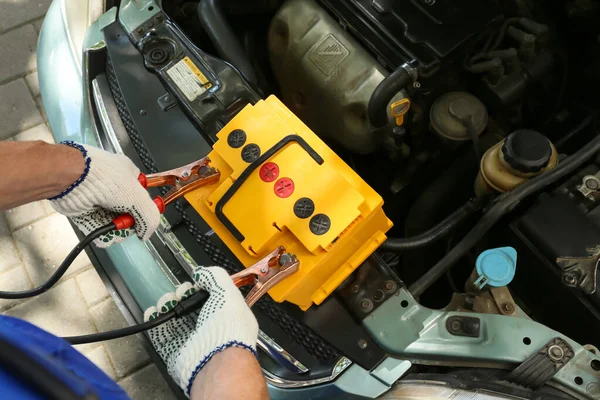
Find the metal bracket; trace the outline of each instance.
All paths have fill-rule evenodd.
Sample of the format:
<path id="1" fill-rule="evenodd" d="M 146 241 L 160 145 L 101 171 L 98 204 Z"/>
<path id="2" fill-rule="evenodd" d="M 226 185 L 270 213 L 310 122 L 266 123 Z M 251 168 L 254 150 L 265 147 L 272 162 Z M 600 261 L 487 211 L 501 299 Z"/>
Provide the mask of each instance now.
<path id="1" fill-rule="evenodd" d="M 526 360 L 507 376 L 507 380 L 531 388 L 536 389 L 542 386 L 549 380 L 574 357 L 574 352 L 572 347 L 564 340 L 560 338 L 555 338 L 550 341 L 537 352 Z"/>
<path id="2" fill-rule="evenodd" d="M 576 188 L 583 196 L 592 201 L 596 201 L 600 196 L 600 175 L 587 175 L 582 178 L 582 183 L 576 187 Z"/>
<path id="3" fill-rule="evenodd" d="M 585 293 L 589 295 L 594 294 L 597 288 L 596 282 L 598 266 L 600 259 L 600 246 L 596 246 L 596 247 L 585 249 L 591 255 L 587 257 L 559 257 L 556 261 L 563 271 L 562 278 L 565 285 L 571 287 L 578 287 Z"/>
<path id="4" fill-rule="evenodd" d="M 502 287 L 490 287 L 489 291 L 495 303 L 499 310 L 503 315 L 507 315 L 512 316 L 516 315 L 517 307 L 512 296 L 510 292 L 506 286 Z"/>
<path id="5" fill-rule="evenodd" d="M 159 97 L 157 101 L 160 107 L 163 111 L 167 111 L 172 108 L 177 104 L 177 100 L 175 96 L 169 93 L 167 93 Z"/>

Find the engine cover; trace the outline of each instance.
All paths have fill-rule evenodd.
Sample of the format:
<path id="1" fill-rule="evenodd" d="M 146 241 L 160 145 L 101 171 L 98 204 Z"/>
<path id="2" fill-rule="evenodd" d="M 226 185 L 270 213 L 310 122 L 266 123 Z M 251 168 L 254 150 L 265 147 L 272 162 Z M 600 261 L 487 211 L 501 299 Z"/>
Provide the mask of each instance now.
<path id="1" fill-rule="evenodd" d="M 389 68 L 394 68 L 408 61 L 417 60 L 421 69 L 431 69 L 441 60 L 447 57 L 463 43 L 493 22 L 502 18 L 496 1 L 490 0 L 321 0 L 322 4 L 338 17 L 366 45 L 372 49 Z"/>
<path id="2" fill-rule="evenodd" d="M 386 238 L 385 233 L 393 226 L 382 211 L 383 199 L 275 97 L 271 96 L 266 100 L 246 107 L 218 133 L 218 140 L 210 154 L 211 164 L 221 172 L 220 182 L 185 195 L 188 201 L 247 268 L 282 244 L 288 252 L 295 253 L 300 261 L 300 270 L 268 292 L 277 302 L 288 301 L 306 310 L 314 303 L 319 304 L 349 276 Z"/>

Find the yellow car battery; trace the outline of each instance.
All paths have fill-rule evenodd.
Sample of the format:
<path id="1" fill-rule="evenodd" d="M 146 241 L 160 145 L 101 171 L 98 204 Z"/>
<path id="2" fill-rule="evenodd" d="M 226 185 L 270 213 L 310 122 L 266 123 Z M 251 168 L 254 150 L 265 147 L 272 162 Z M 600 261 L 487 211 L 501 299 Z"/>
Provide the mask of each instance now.
<path id="1" fill-rule="evenodd" d="M 212 166 L 222 173 L 218 183 L 201 188 L 186 195 L 187 200 L 242 263 L 247 267 L 258 261 L 279 245 L 298 257 L 300 264 L 299 271 L 268 292 L 276 302 L 288 301 L 306 310 L 313 304 L 320 304 L 386 239 L 385 234 L 393 224 L 383 213 L 383 199 L 345 163 L 313 132 L 275 97 L 271 96 L 265 100 L 245 107 L 217 134 L 218 140 L 209 156 Z"/>

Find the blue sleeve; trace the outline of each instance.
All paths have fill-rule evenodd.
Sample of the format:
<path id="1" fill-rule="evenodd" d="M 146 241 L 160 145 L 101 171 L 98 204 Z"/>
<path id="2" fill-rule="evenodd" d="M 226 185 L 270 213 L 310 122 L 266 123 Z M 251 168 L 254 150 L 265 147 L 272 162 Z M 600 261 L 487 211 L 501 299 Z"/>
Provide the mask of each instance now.
<path id="1" fill-rule="evenodd" d="M 39 365 L 43 365 L 45 370 L 57 377 L 73 391 L 83 398 L 87 398 L 91 393 L 95 394 L 97 399 L 124 400 L 129 400 L 127 394 L 109 377 L 85 357 L 72 347 L 69 343 L 22 320 L 5 316 L 0 316 L 0 337 L 28 355 Z M 30 383 L 14 375 L 0 364 L 0 399 L 40 400 L 44 398 L 32 388 Z"/>

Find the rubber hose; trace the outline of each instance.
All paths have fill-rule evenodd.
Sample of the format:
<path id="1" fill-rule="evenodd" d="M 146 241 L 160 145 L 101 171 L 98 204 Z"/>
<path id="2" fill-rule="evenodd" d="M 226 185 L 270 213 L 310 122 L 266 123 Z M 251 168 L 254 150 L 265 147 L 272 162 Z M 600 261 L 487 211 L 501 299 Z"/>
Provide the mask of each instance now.
<path id="1" fill-rule="evenodd" d="M 479 209 L 472 201 L 468 201 L 437 225 L 427 231 L 415 236 L 406 238 L 389 238 L 380 246 L 380 250 L 396 252 L 401 252 L 428 246 L 434 243 L 445 236 L 471 216 Z"/>
<path id="2" fill-rule="evenodd" d="M 499 196 L 491 207 L 466 236 L 426 273 L 409 287 L 410 293 L 416 297 L 420 295 L 426 290 L 481 240 L 484 235 L 491 229 L 500 218 L 512 210 L 517 203 L 553 183 L 572 173 L 600 151 L 600 137 L 599 135 L 578 151 L 570 156 L 555 168 L 532 179 L 512 191 Z"/>
<path id="3" fill-rule="evenodd" d="M 404 66 L 399 67 L 379 84 L 371 96 L 368 106 L 368 119 L 370 124 L 373 128 L 378 129 L 385 127 L 388 123 L 388 119 L 387 108 L 389 103 L 398 92 L 412 83 L 413 78 Z"/>
<path id="4" fill-rule="evenodd" d="M 562 137 L 557 141 L 556 140 L 555 147 L 560 150 L 567 142 L 577 135 L 583 130 L 589 126 L 594 120 L 596 116 L 595 113 L 588 116 L 583 120 L 569 132 Z"/>
<path id="5" fill-rule="evenodd" d="M 241 45 L 232 28 L 226 19 L 218 0 L 200 0 L 198 7 L 198 13 L 201 25 L 210 38 L 218 54 L 221 58 L 234 66 L 243 76 L 247 81 L 253 85 L 257 85 L 257 76 Z"/>

